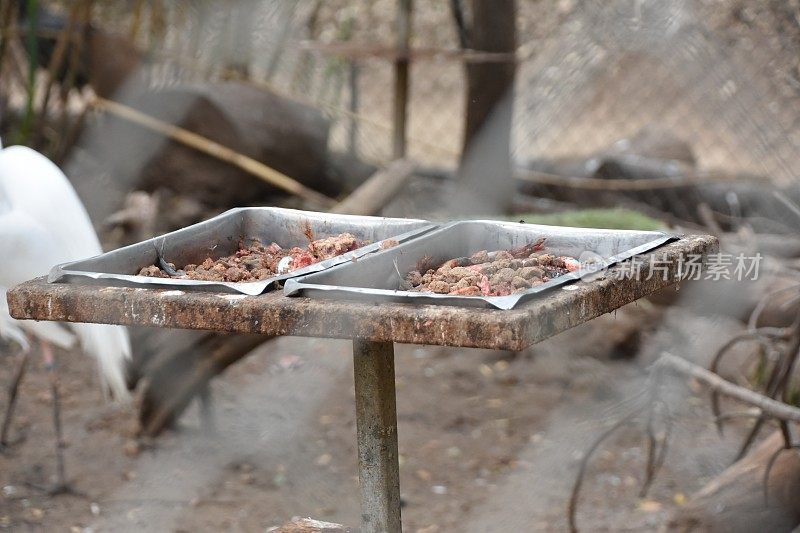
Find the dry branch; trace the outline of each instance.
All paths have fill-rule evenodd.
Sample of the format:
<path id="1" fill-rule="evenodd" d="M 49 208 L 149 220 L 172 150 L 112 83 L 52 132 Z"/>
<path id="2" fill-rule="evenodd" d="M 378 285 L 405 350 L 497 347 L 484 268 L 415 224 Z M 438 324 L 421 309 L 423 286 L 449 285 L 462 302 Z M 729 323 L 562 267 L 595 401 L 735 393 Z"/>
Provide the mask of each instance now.
<path id="1" fill-rule="evenodd" d="M 403 186 L 407 183 L 415 168 L 414 162 L 406 159 L 401 159 L 393 162 L 385 168 L 377 171 L 345 199 L 334 207 L 331 212 L 336 213 L 360 215 L 372 215 L 376 213 L 390 201 Z"/>
<path id="2" fill-rule="evenodd" d="M 351 59 L 379 58 L 391 61 L 402 59 L 411 61 L 430 60 L 448 60 L 469 63 L 517 63 L 516 53 L 492 52 L 470 49 L 458 49 L 431 47 L 420 47 L 405 49 L 390 45 L 356 43 L 306 41 L 298 42 L 296 47 L 300 50 L 317 52 L 322 54 Z"/>
<path id="3" fill-rule="evenodd" d="M 734 336 L 716 352 L 709 367 L 710 372 L 717 374 L 717 369 L 723 357 L 733 347 L 739 343 L 748 340 L 754 340 L 765 348 L 769 348 L 768 338 L 776 338 L 780 339 L 786 337 L 786 330 L 782 328 L 760 328 L 746 331 Z M 711 393 L 711 399 L 712 413 L 714 414 L 718 431 L 721 435 L 723 432 L 722 420 L 720 418 L 719 393 L 715 391 Z"/>
<path id="4" fill-rule="evenodd" d="M 33 139 L 33 143 L 37 143 L 47 122 L 49 101 L 53 85 L 57 79 L 67 57 L 68 46 L 73 39 L 73 34 L 78 24 L 82 3 L 77 1 L 72 6 L 68 15 L 66 27 L 60 32 L 56 41 L 55 48 L 48 67 L 48 75 L 40 108 L 40 115 L 34 130 Z"/>
<path id="5" fill-rule="evenodd" d="M 305 186 L 297 181 L 258 161 L 183 128 L 167 123 L 122 104 L 99 97 L 93 103 L 95 108 L 161 134 L 175 141 L 230 164 L 280 189 L 297 196 L 326 209 L 331 207 L 335 204 L 334 200 Z"/>
<path id="6" fill-rule="evenodd" d="M 684 359 L 668 353 L 664 352 L 656 363 L 656 370 L 662 368 L 674 370 L 698 380 L 713 390 L 728 397 L 759 408 L 765 414 L 781 420 L 800 423 L 800 409 L 770 398 L 746 388 L 727 381 L 718 375 Z"/>
<path id="7" fill-rule="evenodd" d="M 595 452 L 603 442 L 618 430 L 635 422 L 636 416 L 640 413 L 641 408 L 618 421 L 599 436 L 592 444 L 587 452 L 582 457 L 577 476 L 572 489 L 568 505 L 567 513 L 569 528 L 571 533 L 578 533 L 577 520 L 577 509 L 580 492 L 587 469 L 589 461 Z"/>
<path id="8" fill-rule="evenodd" d="M 516 179 L 542 185 L 579 189 L 607 191 L 647 191 L 657 189 L 669 189 L 700 185 L 705 185 L 716 182 L 737 182 L 736 176 L 728 176 L 723 174 L 709 173 L 689 173 L 672 177 L 628 179 L 610 179 L 590 177 L 568 176 L 526 169 L 517 169 L 514 175 Z"/>

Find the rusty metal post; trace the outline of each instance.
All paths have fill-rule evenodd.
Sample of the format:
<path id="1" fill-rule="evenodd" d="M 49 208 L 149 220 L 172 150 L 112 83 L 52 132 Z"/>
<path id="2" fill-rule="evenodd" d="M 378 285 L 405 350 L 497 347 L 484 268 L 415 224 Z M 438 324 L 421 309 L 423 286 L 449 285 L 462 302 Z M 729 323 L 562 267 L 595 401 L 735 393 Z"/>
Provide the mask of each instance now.
<path id="1" fill-rule="evenodd" d="M 397 56 L 395 62 L 395 85 L 393 119 L 393 157 L 397 159 L 406 156 L 407 104 L 408 104 L 409 84 L 410 42 L 412 10 L 412 0 L 398 0 L 399 6 L 397 20 Z"/>
<path id="2" fill-rule="evenodd" d="M 375 342 L 355 338 L 353 342 L 355 391 L 361 507 L 361 533 L 401 533 L 401 521 L 397 428 L 393 342 Z"/>
<path id="3" fill-rule="evenodd" d="M 354 59 L 349 61 L 349 76 L 350 98 L 349 102 L 350 120 L 348 134 L 348 154 L 355 156 L 358 151 L 358 133 L 359 125 L 357 117 L 360 103 L 359 79 L 360 70 L 358 62 Z"/>

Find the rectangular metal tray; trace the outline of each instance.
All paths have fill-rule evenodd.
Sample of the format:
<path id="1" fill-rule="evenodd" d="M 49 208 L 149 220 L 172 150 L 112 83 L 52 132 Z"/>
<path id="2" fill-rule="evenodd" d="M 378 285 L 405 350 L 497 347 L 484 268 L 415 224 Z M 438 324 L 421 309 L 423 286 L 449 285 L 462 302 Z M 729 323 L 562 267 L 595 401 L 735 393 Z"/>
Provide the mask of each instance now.
<path id="1" fill-rule="evenodd" d="M 423 220 L 343 215 L 303 211 L 272 207 L 234 208 L 206 221 L 90 258 L 54 266 L 48 277 L 49 282 L 98 283 L 117 286 L 150 287 L 171 287 L 183 289 L 235 292 L 251 295 L 261 294 L 278 282 L 297 276 L 320 271 L 379 250 L 382 241 L 391 238 L 401 243 L 436 226 Z M 371 244 L 339 256 L 284 274 L 256 282 L 222 282 L 150 277 L 134 275 L 139 269 L 157 262 L 157 248 L 164 258 L 180 267 L 190 263 L 200 264 L 206 257 L 218 258 L 234 253 L 243 239 L 257 237 L 266 245 L 274 241 L 284 248 L 307 245 L 309 231 L 315 240 L 348 232 L 361 240 L 369 240 Z"/>
<path id="2" fill-rule="evenodd" d="M 496 221 L 463 221 L 452 223 L 395 247 L 348 264 L 286 281 L 283 294 L 315 297 L 446 305 L 511 309 L 520 302 L 553 288 L 573 281 L 595 271 L 600 266 L 606 267 L 650 250 L 679 237 L 661 232 L 591 229 L 509 223 Z M 525 291 L 507 296 L 453 296 L 444 294 L 422 293 L 399 290 L 400 274 L 404 275 L 415 267 L 420 259 L 427 256 L 434 261 L 443 262 L 452 258 L 469 256 L 477 251 L 510 249 L 532 243 L 542 237 L 546 238 L 545 252 L 579 258 L 583 264 L 592 265 L 554 279 Z"/>

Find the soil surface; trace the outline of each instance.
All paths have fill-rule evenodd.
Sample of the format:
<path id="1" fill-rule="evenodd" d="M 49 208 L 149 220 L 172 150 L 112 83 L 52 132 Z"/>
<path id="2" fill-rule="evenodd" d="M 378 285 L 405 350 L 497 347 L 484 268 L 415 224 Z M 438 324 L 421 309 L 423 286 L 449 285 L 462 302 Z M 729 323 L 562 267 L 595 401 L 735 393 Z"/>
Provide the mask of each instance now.
<path id="1" fill-rule="evenodd" d="M 49 496 L 34 486 L 49 484 L 54 472 L 54 444 L 47 373 L 37 358 L 23 384 L 13 433 L 27 438 L 0 456 L 0 527 L 18 531 L 263 531 L 300 515 L 355 526 L 359 520 L 352 372 L 349 341 L 283 338 L 267 343 L 214 382 L 213 424 L 203 423 L 195 406 L 182 420 L 180 427 L 148 445 L 134 441 L 135 417 L 132 409 L 103 403 L 92 362 L 79 353 L 59 353 L 68 476 L 79 495 Z M 663 311 L 643 301 L 519 353 L 397 345 L 396 355 L 399 430 L 404 530 L 414 532 L 564 530 L 566 502 L 582 454 L 603 430 L 642 402 L 647 366 L 663 347 L 703 362 L 713 348 L 741 327 L 733 320 L 697 317 L 683 309 Z M 580 501 L 578 524 L 587 531 L 656 530 L 672 509 L 730 462 L 738 442 L 734 430 L 721 439 L 713 428 L 705 393 L 675 379 L 666 391 L 670 413 L 655 420 L 660 433 L 667 419 L 674 421 L 667 462 L 647 497 L 639 498 L 645 451 L 641 423 L 611 438 L 597 453 L 589 468 Z M 9 382 L 17 357 L 3 355 L 0 382 Z M 709 329 L 720 333 L 709 339 Z"/>

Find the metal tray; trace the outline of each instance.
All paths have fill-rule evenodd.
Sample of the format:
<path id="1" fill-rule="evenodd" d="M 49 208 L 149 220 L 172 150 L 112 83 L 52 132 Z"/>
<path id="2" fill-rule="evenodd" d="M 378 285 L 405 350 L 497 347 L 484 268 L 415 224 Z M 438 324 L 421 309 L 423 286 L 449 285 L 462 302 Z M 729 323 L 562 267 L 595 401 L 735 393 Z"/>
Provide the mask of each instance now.
<path id="1" fill-rule="evenodd" d="M 249 295 L 261 294 L 278 282 L 293 277 L 320 271 L 379 250 L 382 241 L 391 238 L 401 242 L 434 228 L 434 224 L 420 220 L 328 214 L 272 207 L 234 208 L 207 221 L 87 259 L 54 266 L 48 277 L 49 282 L 101 283 L 107 285 L 142 287 L 146 286 L 171 287 L 196 290 L 200 289 L 242 293 Z M 222 282 L 150 277 L 134 275 L 143 267 L 154 264 L 159 249 L 166 260 L 180 266 L 191 263 L 200 263 L 207 257 L 218 258 L 234 253 L 242 239 L 257 237 L 265 244 L 275 242 L 284 247 L 308 245 L 308 232 L 316 239 L 337 235 L 344 232 L 351 233 L 361 240 L 369 240 L 371 244 L 339 256 L 284 274 L 256 282 Z"/>
<path id="2" fill-rule="evenodd" d="M 638 254 L 644 253 L 679 237 L 661 232 L 591 229 L 508 223 L 495 221 L 463 221 L 449 224 L 394 248 L 377 253 L 358 261 L 313 274 L 286 281 L 283 294 L 290 295 L 303 294 L 312 297 L 318 297 L 464 306 L 492 307 L 500 309 L 511 309 L 520 302 L 553 288 L 568 283 Z M 456 296 L 399 290 L 399 273 L 404 275 L 415 267 L 418 261 L 426 256 L 441 263 L 452 258 L 468 256 L 477 251 L 509 249 L 534 242 L 541 237 L 546 237 L 545 250 L 550 253 L 579 258 L 585 267 L 522 292 L 506 296 Z"/>

